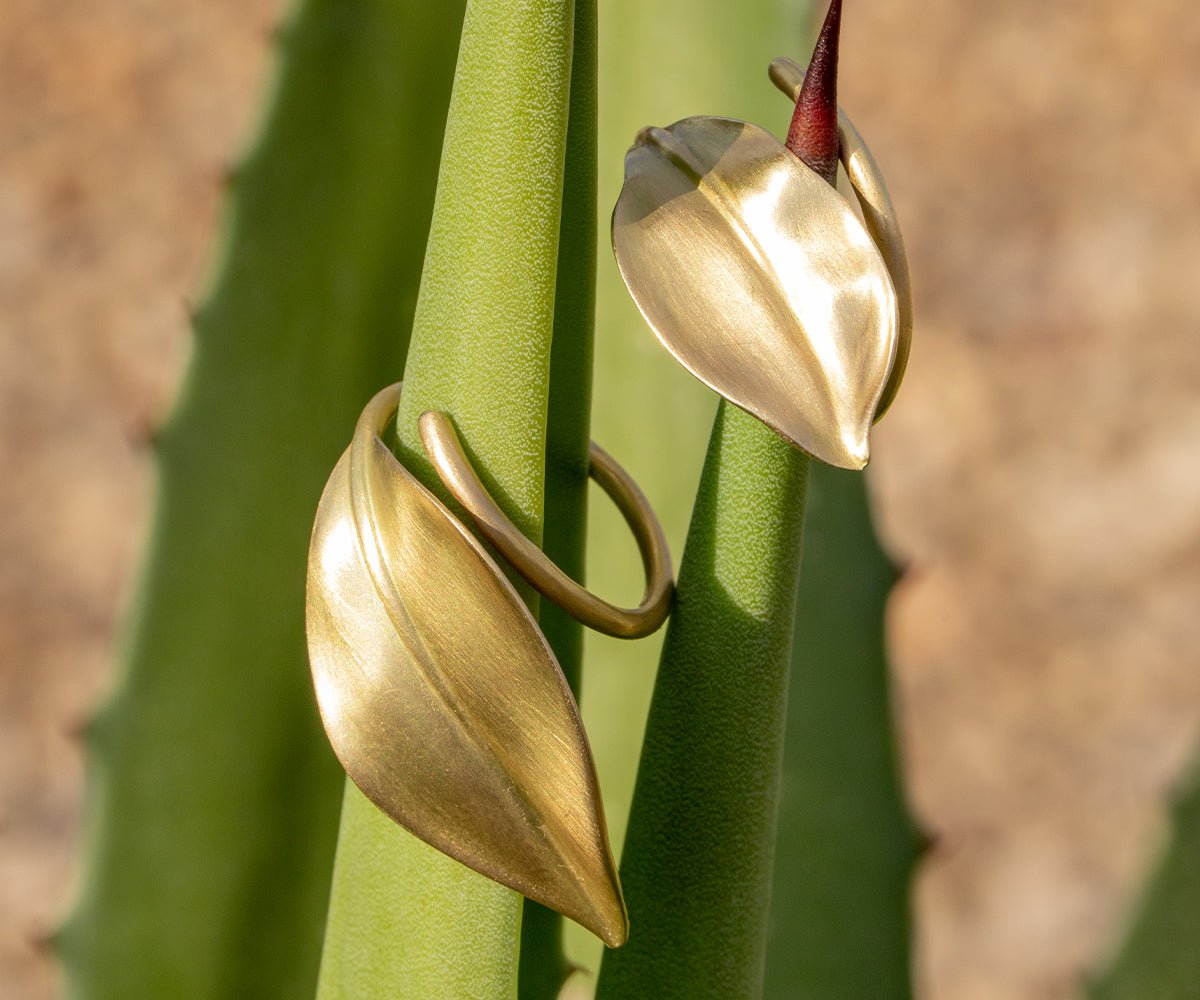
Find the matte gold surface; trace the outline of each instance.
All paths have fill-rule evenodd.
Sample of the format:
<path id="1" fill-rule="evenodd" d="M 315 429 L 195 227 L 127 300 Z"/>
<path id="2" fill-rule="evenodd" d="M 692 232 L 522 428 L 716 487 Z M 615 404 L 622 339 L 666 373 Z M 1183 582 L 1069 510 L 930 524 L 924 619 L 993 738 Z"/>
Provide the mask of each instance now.
<path id="1" fill-rule="evenodd" d="M 840 159 L 862 210 L 864 221 L 886 264 L 896 293 L 898 312 L 898 336 L 895 362 L 875 414 L 876 422 L 880 419 L 894 400 L 906 368 L 910 350 L 913 325 L 913 302 L 911 281 L 907 257 L 895 210 L 880 171 L 868 147 L 844 111 L 839 108 Z M 794 104 L 798 99 L 804 77 L 805 69 L 789 57 L 781 57 L 772 61 L 768 70 L 771 80 Z"/>
<path id="2" fill-rule="evenodd" d="M 648 581 L 640 607 L 626 610 L 602 600 L 568 577 L 504 515 L 483 486 L 467 458 L 448 415 L 437 411 L 426 411 L 418 420 L 422 441 L 444 485 L 472 517 L 480 531 L 533 587 L 588 627 L 620 638 L 640 638 L 660 628 L 669 611 L 673 590 L 672 569 L 667 541 L 649 502 L 628 474 L 598 445 L 591 443 L 589 474 L 614 501 L 636 537 Z"/>
<path id="3" fill-rule="evenodd" d="M 399 385 L 379 393 L 362 413 L 352 443 L 333 471 L 319 506 L 309 555 L 307 613 L 309 653 L 320 712 L 334 749 L 351 779 L 382 811 L 422 839 L 474 869 L 578 921 L 615 948 L 627 938 L 627 918 L 607 834 L 593 760 L 573 697 L 532 615 L 485 549 L 430 492 L 402 467 L 378 436 L 397 408 Z"/>
<path id="4" fill-rule="evenodd" d="M 641 312 L 667 349 L 690 371 L 730 401 L 757 416 L 792 443 L 829 464 L 861 469 L 869 458 L 869 431 L 897 355 L 898 328 L 897 297 L 883 257 L 849 203 L 766 131 L 754 125 L 722 118 L 699 117 L 682 120 L 666 129 L 643 129 L 625 160 L 625 182 L 613 216 L 613 243 L 620 271 Z"/>

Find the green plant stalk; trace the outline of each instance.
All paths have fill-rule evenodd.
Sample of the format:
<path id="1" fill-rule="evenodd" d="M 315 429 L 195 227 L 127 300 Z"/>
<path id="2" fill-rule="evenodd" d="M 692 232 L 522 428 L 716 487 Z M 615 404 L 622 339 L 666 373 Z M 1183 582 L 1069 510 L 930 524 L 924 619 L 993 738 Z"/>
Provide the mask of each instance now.
<path id="1" fill-rule="evenodd" d="M 596 35 L 597 31 L 595 0 L 575 0 L 572 62 L 548 400 L 543 547 L 549 558 L 578 582 L 584 580 L 587 524 L 588 464 L 596 281 L 597 185 L 596 113 L 597 109 Z M 554 1000 L 571 969 L 563 948 L 563 920 L 557 913 L 531 900 L 524 901 L 519 980 L 519 1000 Z M 583 650 L 583 626 L 551 602 L 541 602 L 539 622 L 575 695 L 579 697 Z"/>
<path id="2" fill-rule="evenodd" d="M 397 423 L 400 454 L 431 488 L 437 481 L 420 447 L 416 423 L 420 412 L 434 407 L 449 412 L 484 483 L 527 537 L 541 539 L 546 417 L 571 59 L 573 9 L 570 0 L 473 0 L 468 4 L 446 132 L 433 217 Z M 347 784 L 318 993 L 323 1000 L 410 997 L 503 998 L 516 996 L 521 897 L 429 848 L 378 812 L 353 786 Z"/>
<path id="3" fill-rule="evenodd" d="M 122 1000 L 311 996 L 316 980 L 342 782 L 313 708 L 303 637 L 305 551 L 319 492 L 380 372 L 400 368 L 407 340 L 395 335 L 412 314 L 436 176 L 436 142 L 443 126 L 462 5 L 399 0 L 309 1 L 281 34 L 281 59 L 269 113 L 252 149 L 231 177 L 222 251 L 211 290 L 195 316 L 195 351 L 179 403 L 155 441 L 160 490 L 146 566 L 124 638 L 118 687 L 88 730 L 87 860 L 77 908 L 57 937 L 71 997 Z"/>
<path id="4" fill-rule="evenodd" d="M 906 1000 L 911 996 L 909 883 L 922 841 L 902 801 L 890 704 L 884 630 L 885 603 L 899 573 L 875 540 L 864 476 L 814 462 L 809 478 L 803 562 L 797 604 L 764 995 L 775 1000 Z"/>
<path id="5" fill-rule="evenodd" d="M 722 402 L 718 412 L 680 570 L 677 598 L 659 668 L 621 867 L 631 923 L 630 941 L 622 950 L 605 952 L 596 995 L 601 1000 L 624 1000 L 631 997 L 757 997 L 761 993 L 794 610 L 802 537 L 808 458 L 744 412 Z"/>
<path id="6" fill-rule="evenodd" d="M 1196 767 L 1172 802 L 1170 838 L 1127 936 L 1111 965 L 1091 984 L 1088 993 L 1091 1000 L 1190 1000 L 1196 996 L 1200 977 L 1200 767 Z"/>

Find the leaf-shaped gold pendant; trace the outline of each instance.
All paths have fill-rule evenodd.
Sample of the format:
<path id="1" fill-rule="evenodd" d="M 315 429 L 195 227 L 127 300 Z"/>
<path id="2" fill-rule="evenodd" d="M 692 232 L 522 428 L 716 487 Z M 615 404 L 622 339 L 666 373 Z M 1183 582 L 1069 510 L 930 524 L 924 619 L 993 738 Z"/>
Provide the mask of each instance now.
<path id="1" fill-rule="evenodd" d="M 896 292 L 882 256 L 848 202 L 765 129 L 736 120 L 695 116 L 663 129 L 645 128 L 625 158 L 625 182 L 612 219 L 613 244 L 620 271 L 641 312 L 664 345 L 691 372 L 730 401 L 757 416 L 793 444 L 832 465 L 858 470 L 868 462 L 870 428 L 898 349 Z"/>
<path id="2" fill-rule="evenodd" d="M 351 779 L 383 812 L 425 841 L 481 873 L 573 918 L 615 948 L 627 937 L 627 918 L 606 830 L 594 764 L 574 699 L 534 617 L 491 557 L 458 519 L 400 464 L 378 436 L 397 405 L 398 386 L 378 394 L 362 414 L 352 444 L 335 467 L 319 504 L 309 555 L 307 609 L 309 654 L 320 711 L 333 748 Z"/>

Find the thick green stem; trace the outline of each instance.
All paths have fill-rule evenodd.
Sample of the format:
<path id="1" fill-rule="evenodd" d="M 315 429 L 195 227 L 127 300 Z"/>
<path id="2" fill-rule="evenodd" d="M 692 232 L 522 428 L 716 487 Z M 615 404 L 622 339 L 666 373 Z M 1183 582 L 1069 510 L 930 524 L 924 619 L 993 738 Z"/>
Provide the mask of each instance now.
<path id="1" fill-rule="evenodd" d="M 546 458 L 544 549 L 550 559 L 576 580 L 584 579 L 587 521 L 588 461 L 596 280 L 597 184 L 596 117 L 597 104 L 595 0 L 576 0 L 572 66 L 549 387 Z M 524 904 L 519 985 L 520 1000 L 554 1000 L 571 968 L 562 948 L 563 920 L 556 912 L 528 899 Z M 573 691 L 579 696 L 583 651 L 583 626 L 551 602 L 541 602 L 540 624 Z"/>
<path id="2" fill-rule="evenodd" d="M 632 929 L 626 948 L 604 954 L 597 995 L 600 1000 L 626 1000 L 631 997 L 752 998 L 761 993 L 795 598 L 802 538 L 805 490 L 809 460 L 752 417 L 727 404 L 720 405 L 679 575 L 677 600 L 663 651 L 621 866 Z"/>
<path id="3" fill-rule="evenodd" d="M 875 539 L 864 476 L 816 463 L 810 472 L 803 562 L 797 605 L 776 857 L 771 904 L 765 996 L 774 1000 L 904 1000 L 911 996 L 909 882 L 921 842 L 902 798 L 891 709 L 884 626 L 885 604 L 898 573 Z"/>
<path id="4" fill-rule="evenodd" d="M 432 486 L 436 481 L 420 447 L 416 421 L 430 407 L 449 412 L 480 475 L 506 512 L 530 538 L 541 538 L 546 416 L 572 40 L 571 0 L 471 0 L 468 6 L 446 134 L 437 195 L 397 425 L 400 450 L 410 468 Z M 516 996 L 521 897 L 439 854 L 384 817 L 354 789 L 348 787 L 340 835 L 319 992 L 321 998 L 503 998 Z"/>

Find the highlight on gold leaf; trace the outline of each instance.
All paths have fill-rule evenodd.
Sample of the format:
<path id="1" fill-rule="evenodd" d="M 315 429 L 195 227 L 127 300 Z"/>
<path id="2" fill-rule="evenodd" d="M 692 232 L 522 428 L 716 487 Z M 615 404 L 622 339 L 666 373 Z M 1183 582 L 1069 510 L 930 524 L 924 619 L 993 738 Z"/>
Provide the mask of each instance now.
<path id="1" fill-rule="evenodd" d="M 881 172 L 863 138 L 844 111 L 838 108 L 838 132 L 841 162 L 860 207 L 866 227 L 884 259 L 896 291 L 898 314 L 898 332 L 897 353 L 888 382 L 876 411 L 875 420 L 879 420 L 894 401 L 907 366 L 913 329 L 913 294 L 907 256 L 896 213 Z M 798 100 L 806 70 L 790 57 L 778 57 L 771 62 L 768 75 L 778 89 L 794 103 Z"/>
<path id="2" fill-rule="evenodd" d="M 896 292 L 883 256 L 849 203 L 762 127 L 726 118 L 697 117 L 642 131 L 625 158 L 625 182 L 614 211 L 611 235 L 619 269 L 643 316 L 667 349 L 690 371 L 722 396 L 758 417 L 790 442 L 829 464 L 859 470 L 869 459 L 869 432 L 897 356 L 899 323 Z"/>
<path id="3" fill-rule="evenodd" d="M 319 505 L 309 554 L 307 612 L 309 656 L 321 714 L 333 748 L 351 779 L 378 808 L 415 835 L 477 871 L 573 918 L 615 948 L 627 938 L 628 922 L 605 823 L 594 764 L 574 699 L 534 618 L 496 563 L 458 519 L 396 460 L 379 435 L 397 408 L 399 385 L 379 393 L 362 413 L 351 445 L 333 471 Z"/>

